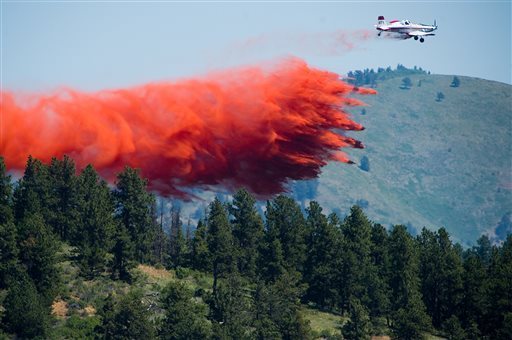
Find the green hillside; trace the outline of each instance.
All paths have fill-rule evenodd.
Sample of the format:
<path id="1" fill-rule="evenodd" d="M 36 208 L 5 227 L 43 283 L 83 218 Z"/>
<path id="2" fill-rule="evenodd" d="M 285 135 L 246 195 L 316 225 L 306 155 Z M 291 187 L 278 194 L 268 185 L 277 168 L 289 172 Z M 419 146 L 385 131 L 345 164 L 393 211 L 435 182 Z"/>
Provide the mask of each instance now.
<path id="1" fill-rule="evenodd" d="M 446 227 L 456 240 L 472 245 L 481 233 L 496 227 L 503 215 L 512 210 L 511 172 L 512 148 L 512 117 L 511 98 L 512 86 L 502 83 L 460 76 L 460 87 L 449 87 L 454 76 L 418 74 L 406 76 L 411 79 L 412 86 L 408 89 L 402 89 L 403 77 L 377 81 L 377 95 L 361 98 L 369 105 L 364 115 L 360 107 L 353 109 L 354 119 L 363 124 L 367 130 L 351 134 L 367 145 L 365 150 L 349 150 L 349 154 L 357 164 L 364 155 L 369 158 L 370 171 L 366 172 L 355 166 L 332 163 L 325 167 L 319 181 L 315 199 L 325 207 L 345 213 L 358 201 L 369 204 L 364 209 L 374 221 L 385 225 L 398 223 L 411 225 L 415 229 Z M 438 92 L 442 92 L 445 98 L 437 102 Z"/>

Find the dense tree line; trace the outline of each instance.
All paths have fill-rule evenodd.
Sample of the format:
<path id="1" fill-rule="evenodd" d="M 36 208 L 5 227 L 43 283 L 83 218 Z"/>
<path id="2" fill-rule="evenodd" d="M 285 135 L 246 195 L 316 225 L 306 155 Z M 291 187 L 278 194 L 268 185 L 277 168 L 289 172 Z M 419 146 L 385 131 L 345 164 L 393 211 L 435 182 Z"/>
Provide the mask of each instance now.
<path id="1" fill-rule="evenodd" d="M 379 68 L 375 71 L 374 69 L 367 69 L 361 70 L 349 71 L 347 75 L 347 82 L 356 86 L 364 86 L 377 87 L 378 81 L 392 78 L 401 77 L 418 74 L 431 74 L 420 67 L 415 66 L 411 69 L 404 66 L 399 63 L 396 68 L 392 69 L 390 66 L 386 68 Z M 412 85 L 409 85 L 404 88 L 408 88 Z"/>
<path id="2" fill-rule="evenodd" d="M 415 238 L 401 225 L 386 228 L 369 220 L 359 206 L 353 206 L 344 219 L 333 213 L 327 216 L 318 203 L 312 200 L 304 211 L 293 198 L 281 195 L 267 202 L 263 217 L 258 211 L 255 198 L 243 188 L 235 193 L 231 201 L 224 203 L 217 199 L 210 203 L 205 216 L 198 223 L 194 234 L 184 232 L 179 208 L 172 207 L 170 233 L 164 231 L 162 217 L 157 216 L 156 202 L 137 170 L 127 167 L 118 175 L 114 187 L 110 187 L 98 175 L 91 165 L 77 173 L 73 161 L 66 157 L 46 165 L 30 157 L 23 176 L 14 184 L 0 157 L 0 289 L 6 292 L 1 325 L 4 332 L 26 338 L 51 337 L 50 305 L 60 291 L 59 251 L 64 243 L 74 248 L 73 260 L 82 277 L 89 279 L 109 275 L 113 280 L 132 281 L 132 267 L 139 263 L 161 265 L 178 271 L 187 267 L 213 276 L 212 289 L 193 291 L 185 282 L 173 281 L 161 291 L 159 303 L 160 315 L 150 314 L 142 303 L 142 293 L 134 288 L 123 296 L 108 296 L 98 310 L 99 322 L 89 328 L 94 337 L 110 339 L 147 338 L 183 339 L 307 339 L 313 335 L 300 307 L 305 304 L 349 318 L 340 331 L 346 339 L 367 339 L 372 334 L 389 334 L 398 339 L 418 339 L 428 332 L 438 333 L 453 339 L 512 338 L 512 235 L 501 244 L 492 244 L 488 237 L 482 236 L 474 247 L 467 249 L 453 243 L 444 227 L 436 231 L 425 229 Z"/>

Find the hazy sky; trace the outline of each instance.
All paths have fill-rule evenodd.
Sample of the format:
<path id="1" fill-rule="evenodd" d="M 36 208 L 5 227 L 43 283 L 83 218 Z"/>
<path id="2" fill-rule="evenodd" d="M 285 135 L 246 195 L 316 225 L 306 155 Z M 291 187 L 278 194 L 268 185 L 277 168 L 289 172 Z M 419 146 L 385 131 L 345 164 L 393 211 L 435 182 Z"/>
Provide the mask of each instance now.
<path id="1" fill-rule="evenodd" d="M 1 77 L 3 90 L 48 91 L 60 86 L 69 86 L 84 90 L 95 90 L 136 85 L 151 81 L 199 76 L 208 72 L 235 66 L 272 61 L 290 55 L 304 59 L 313 66 L 345 74 L 350 70 L 394 66 L 400 63 L 408 67 L 417 65 L 437 74 L 453 74 L 471 76 L 511 83 L 511 1 L 501 1 L 349 2 L 207 2 L 47 1 L 1 1 Z M 436 37 L 428 37 L 423 45 L 413 40 L 377 39 L 373 25 L 380 14 L 388 19 L 409 19 L 416 22 L 431 23 L 436 19 L 439 27 Z M 335 40 L 340 34 L 344 34 L 344 40 Z M 348 41 L 352 46 L 343 45 Z"/>

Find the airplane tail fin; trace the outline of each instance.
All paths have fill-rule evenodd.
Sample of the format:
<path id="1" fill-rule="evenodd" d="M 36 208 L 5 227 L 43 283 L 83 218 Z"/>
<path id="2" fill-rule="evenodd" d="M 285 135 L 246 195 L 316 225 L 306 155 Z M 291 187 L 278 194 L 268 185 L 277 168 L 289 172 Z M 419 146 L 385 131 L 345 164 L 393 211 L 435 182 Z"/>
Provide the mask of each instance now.
<path id="1" fill-rule="evenodd" d="M 386 22 L 384 16 L 379 16 L 378 19 L 377 25 L 386 25 Z"/>

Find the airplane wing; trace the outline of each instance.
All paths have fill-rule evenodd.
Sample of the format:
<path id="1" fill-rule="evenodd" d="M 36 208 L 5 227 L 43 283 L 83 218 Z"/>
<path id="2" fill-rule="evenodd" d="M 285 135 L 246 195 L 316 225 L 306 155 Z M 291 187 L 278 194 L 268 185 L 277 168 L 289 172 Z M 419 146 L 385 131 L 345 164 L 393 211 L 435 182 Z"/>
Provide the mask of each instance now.
<path id="1" fill-rule="evenodd" d="M 418 31 L 412 31 L 407 33 L 410 37 L 419 36 L 431 36 L 435 35 L 434 33 L 421 31 L 417 30 Z"/>

